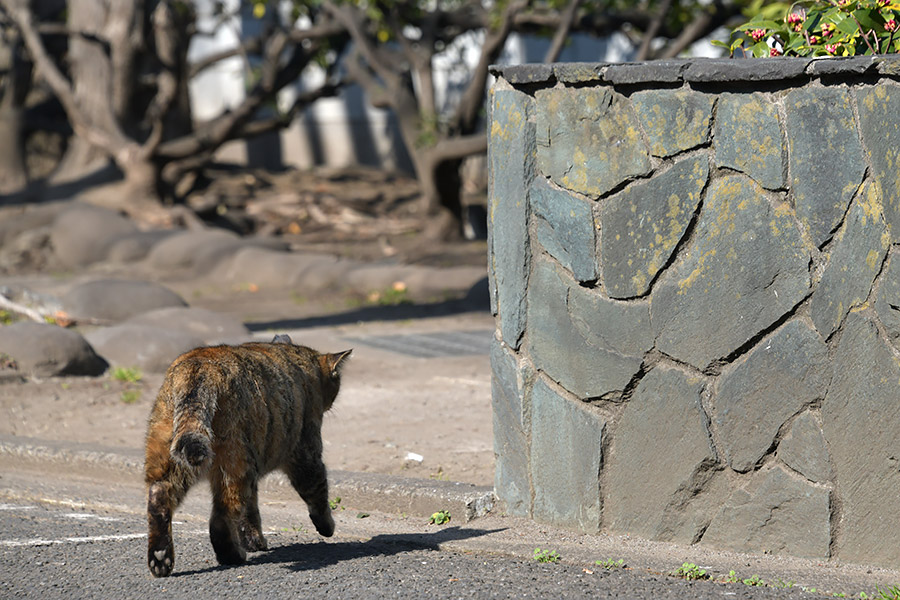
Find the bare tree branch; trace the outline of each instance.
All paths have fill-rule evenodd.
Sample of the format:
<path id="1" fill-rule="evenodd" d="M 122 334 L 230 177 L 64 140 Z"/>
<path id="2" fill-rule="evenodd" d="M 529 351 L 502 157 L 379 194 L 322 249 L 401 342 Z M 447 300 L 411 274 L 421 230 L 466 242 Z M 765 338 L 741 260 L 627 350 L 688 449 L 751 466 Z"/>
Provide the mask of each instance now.
<path id="1" fill-rule="evenodd" d="M 435 165 L 441 162 L 461 159 L 480 154 L 484 154 L 487 150 L 487 138 L 486 134 L 480 133 L 478 134 L 449 138 L 442 140 L 426 152 Z"/>
<path id="2" fill-rule="evenodd" d="M 358 17 L 358 12 L 349 5 L 345 4 L 338 6 L 334 5 L 330 0 L 326 0 L 322 5 L 323 9 L 344 26 L 359 50 L 362 56 L 376 75 L 384 81 L 389 88 L 398 88 L 401 84 L 400 78 L 382 59 L 379 55 L 378 50 L 370 38 L 363 30 Z"/>
<path id="3" fill-rule="evenodd" d="M 571 0 L 561 15 L 559 25 L 556 29 L 550 45 L 544 57 L 543 63 L 553 63 L 557 61 L 567 40 L 577 11 L 581 3 L 581 0 Z"/>
<path id="4" fill-rule="evenodd" d="M 641 45 L 636 56 L 636 61 L 643 61 L 648 59 L 650 54 L 652 41 L 657 35 L 672 5 L 672 0 L 662 0 L 657 13 L 653 18 L 649 26 L 644 33 Z"/>
<path id="5" fill-rule="evenodd" d="M 453 121 L 458 131 L 462 133 L 470 133 L 474 127 L 477 117 L 482 107 L 487 83 L 488 67 L 496 61 L 512 30 L 514 18 L 527 4 L 527 0 L 514 0 L 508 4 L 502 16 L 500 26 L 494 31 L 488 30 L 485 34 L 485 39 L 481 49 L 479 60 L 472 72 L 470 82 L 457 107 Z"/>

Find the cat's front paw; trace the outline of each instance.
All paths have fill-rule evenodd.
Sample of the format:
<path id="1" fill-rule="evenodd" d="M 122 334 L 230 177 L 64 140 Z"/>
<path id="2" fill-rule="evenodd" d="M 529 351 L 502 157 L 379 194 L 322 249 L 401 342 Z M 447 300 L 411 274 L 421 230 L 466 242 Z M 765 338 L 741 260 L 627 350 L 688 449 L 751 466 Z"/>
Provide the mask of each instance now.
<path id="1" fill-rule="evenodd" d="M 174 548 L 172 544 L 169 544 L 162 548 L 155 548 L 151 545 L 148 549 L 148 564 L 151 574 L 156 577 L 165 577 L 171 574 L 174 564 Z"/>
<path id="2" fill-rule="evenodd" d="M 310 517 L 318 533 L 325 537 L 330 537 L 333 535 L 335 528 L 335 524 L 330 512 L 322 515 L 316 515 L 310 514 Z"/>
<path id="3" fill-rule="evenodd" d="M 242 543 L 245 549 L 251 552 L 268 550 L 267 541 L 261 532 L 252 528 L 242 528 L 241 533 Z"/>

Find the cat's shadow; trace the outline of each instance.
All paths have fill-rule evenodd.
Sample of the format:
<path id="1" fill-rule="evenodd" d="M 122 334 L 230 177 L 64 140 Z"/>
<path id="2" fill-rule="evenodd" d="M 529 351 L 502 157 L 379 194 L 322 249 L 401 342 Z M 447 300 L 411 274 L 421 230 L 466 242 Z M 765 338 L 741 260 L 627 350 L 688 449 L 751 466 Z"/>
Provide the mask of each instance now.
<path id="1" fill-rule="evenodd" d="M 348 541 L 332 542 L 320 541 L 296 543 L 273 548 L 250 558 L 248 564 L 290 563 L 290 568 L 296 571 L 315 570 L 353 559 L 371 557 L 384 557 L 419 550 L 439 550 L 442 543 L 458 540 L 469 539 L 503 531 L 503 529 L 465 529 L 458 527 L 448 527 L 432 533 L 381 534 L 364 541 Z"/>
<path id="2" fill-rule="evenodd" d="M 407 552 L 422 550 L 440 550 L 440 544 L 451 541 L 475 538 L 504 531 L 504 528 L 494 529 L 463 529 L 459 527 L 447 527 L 433 533 L 380 534 L 363 541 L 318 541 L 300 542 L 274 547 L 267 551 L 251 554 L 244 565 L 227 566 L 217 565 L 204 569 L 172 573 L 173 577 L 193 575 L 204 572 L 228 569 L 251 565 L 278 564 L 288 564 L 289 568 L 298 572 L 321 569 L 344 561 L 358 558 L 391 556 Z"/>

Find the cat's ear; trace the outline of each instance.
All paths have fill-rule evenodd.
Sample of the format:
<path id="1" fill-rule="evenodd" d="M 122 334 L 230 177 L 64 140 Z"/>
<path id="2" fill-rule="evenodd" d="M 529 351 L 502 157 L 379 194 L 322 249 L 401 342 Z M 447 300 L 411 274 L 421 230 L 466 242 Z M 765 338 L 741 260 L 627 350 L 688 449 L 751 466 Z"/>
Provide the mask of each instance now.
<path id="1" fill-rule="evenodd" d="M 352 352 L 352 349 L 341 352 L 332 354 L 326 354 L 320 355 L 319 360 L 324 373 L 329 373 L 333 378 L 340 374 L 340 370 L 346 362 Z"/>
<path id="2" fill-rule="evenodd" d="M 292 341 L 289 335 L 285 334 L 278 334 L 273 338 L 272 343 L 292 344 Z"/>

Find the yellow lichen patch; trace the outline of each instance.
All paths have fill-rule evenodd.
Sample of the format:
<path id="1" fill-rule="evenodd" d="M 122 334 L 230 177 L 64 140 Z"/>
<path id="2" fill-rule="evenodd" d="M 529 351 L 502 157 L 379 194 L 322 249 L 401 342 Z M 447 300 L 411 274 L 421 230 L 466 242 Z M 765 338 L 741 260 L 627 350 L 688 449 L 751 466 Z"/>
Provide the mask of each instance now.
<path id="1" fill-rule="evenodd" d="M 868 252 L 866 259 L 866 264 L 869 269 L 873 271 L 877 268 L 880 255 L 877 251 L 873 249 Z"/>
<path id="2" fill-rule="evenodd" d="M 863 211 L 862 225 L 867 225 L 867 219 L 872 219 L 875 223 L 879 222 L 883 212 L 883 206 L 881 200 L 880 185 L 877 183 L 873 185 L 869 185 L 866 191 L 860 199 L 860 206 Z"/>
<path id="3" fill-rule="evenodd" d="M 683 294 L 689 288 L 702 276 L 705 270 L 704 266 L 708 257 L 715 257 L 717 250 L 714 248 L 702 253 L 697 262 L 697 265 L 689 275 L 678 282 L 679 291 L 679 295 Z"/>

